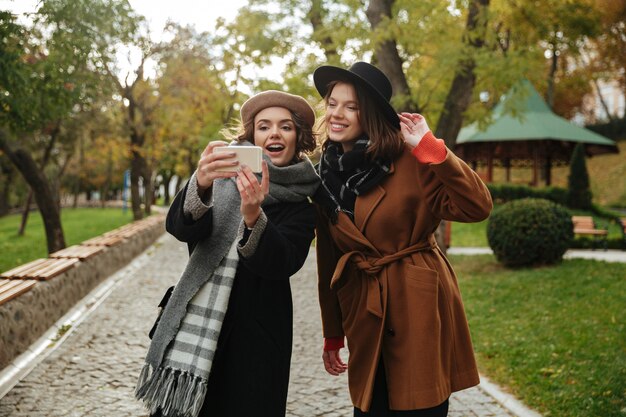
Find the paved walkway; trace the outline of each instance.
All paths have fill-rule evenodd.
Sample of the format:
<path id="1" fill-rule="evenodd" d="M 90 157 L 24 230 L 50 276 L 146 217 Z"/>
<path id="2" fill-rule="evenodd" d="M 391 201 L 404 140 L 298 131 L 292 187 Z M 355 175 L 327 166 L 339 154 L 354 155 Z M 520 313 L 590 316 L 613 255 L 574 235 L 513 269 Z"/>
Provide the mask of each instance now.
<path id="1" fill-rule="evenodd" d="M 110 289 L 97 301 L 88 301 L 92 308 L 62 339 L 41 356 L 36 367 L 10 390 L 0 401 L 0 417 L 51 417 L 146 416 L 145 408 L 133 398 L 134 385 L 148 345 L 147 332 L 156 315 L 156 305 L 165 289 L 177 280 L 188 258 L 186 248 L 168 235 L 164 235 L 156 244 L 108 281 Z M 287 415 L 297 417 L 310 417 L 314 416 L 335 417 L 351 416 L 352 410 L 348 397 L 346 376 L 332 377 L 325 373 L 320 359 L 321 337 L 318 305 L 316 295 L 315 254 L 311 253 L 304 268 L 292 279 L 295 315 L 292 366 Z M 454 394 L 451 399 L 450 417 L 508 417 L 536 415 L 487 382 L 478 387 Z"/>
<path id="2" fill-rule="evenodd" d="M 578 258 L 613 262 L 626 263 L 626 250 L 603 250 L 599 249 L 593 250 L 587 250 L 569 249 L 564 255 L 564 259 L 573 259 Z M 493 254 L 492 250 L 488 247 L 452 247 L 448 249 L 447 253 L 451 255 L 470 255 Z"/>

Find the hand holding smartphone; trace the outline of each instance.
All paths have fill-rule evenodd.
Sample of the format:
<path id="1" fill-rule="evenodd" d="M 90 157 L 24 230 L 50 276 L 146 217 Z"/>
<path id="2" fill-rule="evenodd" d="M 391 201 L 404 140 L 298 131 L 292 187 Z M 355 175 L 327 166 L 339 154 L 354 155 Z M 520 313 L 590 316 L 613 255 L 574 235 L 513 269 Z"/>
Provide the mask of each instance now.
<path id="1" fill-rule="evenodd" d="M 239 165 L 217 169 L 217 171 L 226 172 L 235 172 L 244 164 L 250 167 L 253 172 L 258 173 L 262 172 L 262 148 L 258 146 L 222 146 L 214 148 L 213 151 L 217 153 L 222 152 L 234 152 L 236 155 L 232 158 L 227 158 L 223 161 L 238 160 Z"/>

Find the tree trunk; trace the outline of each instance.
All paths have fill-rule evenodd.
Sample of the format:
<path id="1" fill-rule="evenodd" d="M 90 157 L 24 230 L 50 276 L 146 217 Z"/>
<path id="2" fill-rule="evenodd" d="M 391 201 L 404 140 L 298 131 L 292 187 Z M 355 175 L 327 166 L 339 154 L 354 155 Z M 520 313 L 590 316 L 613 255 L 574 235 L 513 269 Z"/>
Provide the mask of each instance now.
<path id="1" fill-rule="evenodd" d="M 148 166 L 147 162 L 144 158 L 143 182 L 144 192 L 144 212 L 148 217 L 151 213 L 151 207 L 154 201 L 153 200 L 154 192 L 153 185 L 154 181 L 152 177 L 152 173 Z"/>
<path id="2" fill-rule="evenodd" d="M 459 61 L 455 76 L 445 102 L 443 110 L 435 131 L 435 136 L 444 140 L 449 149 L 453 149 L 463 121 L 463 114 L 470 105 L 476 78 L 474 71 L 476 65 L 472 55 L 472 50 L 477 50 L 483 47 L 485 41 L 486 17 L 486 10 L 489 5 L 489 0 L 472 0 L 470 3 L 463 43 L 469 47 L 467 55 Z"/>
<path id="3" fill-rule="evenodd" d="M 143 213 L 141 203 L 142 202 L 139 187 L 139 179 L 144 173 L 146 163 L 141 151 L 145 139 L 144 135 L 139 132 L 136 125 L 136 104 L 132 95 L 132 90 L 128 89 L 126 97 L 129 101 L 128 109 L 128 113 L 130 128 L 131 166 L 130 172 L 131 188 L 131 201 L 133 216 L 133 220 L 139 220 L 143 218 Z M 144 194 L 145 192 L 145 184 L 146 180 L 144 177 Z"/>
<path id="4" fill-rule="evenodd" d="M 40 166 L 41 171 L 43 172 L 47 165 L 56 141 L 57 135 L 60 131 L 60 123 L 57 123 L 51 134 L 51 138 L 45 150 Z M 31 186 L 22 215 L 20 227 L 18 231 L 18 236 L 22 236 L 24 235 L 28 220 L 30 211 L 30 206 L 32 202 L 33 193 L 33 189 Z M 55 189 L 55 185 L 53 181 L 48 180 L 48 184 L 53 196 L 55 196 L 56 203 L 60 211 L 60 196 Z"/>
<path id="5" fill-rule="evenodd" d="M 190 149 L 190 152 L 188 152 L 187 161 L 188 171 L 189 173 L 189 177 L 191 177 L 197 168 L 198 161 L 194 159 L 193 154 Z"/>
<path id="6" fill-rule="evenodd" d="M 550 109 L 554 110 L 554 99 L 555 79 L 555 75 L 557 71 L 558 67 L 558 50 L 556 44 L 551 44 L 552 52 L 550 71 L 548 75 L 548 84 L 546 92 L 546 101 Z"/>
<path id="7" fill-rule="evenodd" d="M 65 241 L 60 216 L 60 211 L 57 204 L 49 183 L 43 172 L 28 152 L 22 149 L 13 150 L 9 145 L 4 132 L 0 129 L 0 148 L 8 157 L 20 172 L 31 188 L 40 211 L 44 225 L 47 240 L 48 254 L 59 250 L 65 248 Z"/>
<path id="8" fill-rule="evenodd" d="M 143 212 L 141 206 L 141 197 L 139 187 L 139 179 L 141 175 L 142 169 L 142 158 L 135 155 L 135 151 L 133 151 L 133 156 L 131 160 L 131 164 L 130 177 L 131 183 L 130 187 L 131 191 L 131 204 L 133 215 L 133 220 L 139 220 L 143 218 Z"/>
<path id="9" fill-rule="evenodd" d="M 376 46 L 375 52 L 376 64 L 387 76 L 391 81 L 395 108 L 399 111 L 404 111 L 414 113 L 419 113 L 420 109 L 417 103 L 413 103 L 411 99 L 410 89 L 402 67 L 403 63 L 397 49 L 396 41 L 392 39 L 383 41 Z M 371 0 L 366 11 L 367 17 L 373 32 L 380 28 L 380 24 L 385 17 L 392 19 L 391 10 L 394 0 Z"/>
<path id="10" fill-rule="evenodd" d="M 476 65 L 471 52 L 459 61 L 457 70 L 443 108 L 435 133 L 435 137 L 444 139 L 446 146 L 450 149 L 454 149 L 457 137 L 463 122 L 463 115 L 469 106 L 476 80 L 474 70 Z M 485 31 L 487 23 L 486 16 L 486 11 L 489 5 L 489 0 L 471 0 L 470 2 L 463 43 L 469 47 L 470 51 L 479 49 L 483 47 L 485 40 Z M 442 221 L 436 235 L 439 246 L 445 251 L 444 236 L 447 222 Z"/>
<path id="11" fill-rule="evenodd" d="M 21 218 L 20 226 L 17 234 L 18 236 L 22 236 L 24 235 L 30 211 L 30 207 L 32 202 L 33 194 L 32 188 L 30 188 L 29 191 L 23 210 Z"/>
<path id="12" fill-rule="evenodd" d="M 614 117 L 610 111 L 605 99 L 601 92 L 601 90 L 598 82 L 597 79 L 593 79 L 593 83 L 595 87 L 598 99 L 602 107 L 606 114 L 609 121 L 610 122 L 614 122 L 616 118 L 617 117 Z"/>
<path id="13" fill-rule="evenodd" d="M 4 157 L 0 164 L 2 169 L 2 173 L 4 177 L 2 184 L 2 190 L 0 193 L 0 217 L 8 214 L 10 209 L 10 205 L 9 198 L 11 190 L 11 186 L 13 183 L 14 174 L 14 170 L 10 163 L 6 163 Z"/>
<path id="14" fill-rule="evenodd" d="M 333 41 L 331 36 L 325 31 L 321 36 L 319 33 L 319 29 L 324 30 L 325 28 L 323 20 L 328 11 L 324 8 L 322 0 L 311 0 L 311 6 L 307 14 L 307 18 L 313 29 L 313 40 L 318 41 L 324 52 L 328 64 L 339 64 L 339 57 L 336 46 Z"/>
<path id="15" fill-rule="evenodd" d="M 180 190 L 182 187 L 183 181 L 182 177 L 181 177 L 177 175 L 176 177 L 175 190 L 175 194 L 177 194 Z"/>
<path id="16" fill-rule="evenodd" d="M 170 194 L 170 190 L 169 192 L 170 185 L 173 175 L 169 172 L 168 175 L 163 175 L 163 181 L 162 181 L 164 189 L 163 194 L 164 200 L 164 204 L 167 208 L 170 204 L 171 197 Z"/>

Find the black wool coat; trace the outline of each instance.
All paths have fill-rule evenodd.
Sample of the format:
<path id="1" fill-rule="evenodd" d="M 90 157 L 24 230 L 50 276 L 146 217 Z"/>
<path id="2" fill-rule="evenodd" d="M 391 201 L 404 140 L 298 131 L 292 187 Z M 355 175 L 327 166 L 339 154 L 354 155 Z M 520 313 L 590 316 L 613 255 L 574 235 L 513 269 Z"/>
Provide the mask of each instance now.
<path id="1" fill-rule="evenodd" d="M 289 278 L 297 272 L 303 265 L 314 237 L 315 209 L 311 203 L 306 201 L 297 203 L 278 203 L 263 208 L 268 220 L 255 252 L 250 258 L 240 257 L 226 315 L 220 335 L 209 381 L 207 394 L 200 416 L 257 417 L 281 417 L 285 414 L 292 344 L 293 310 Z M 196 221 L 184 214 L 183 207 L 187 186 L 176 197 L 167 215 L 166 230 L 180 241 L 187 242 L 190 254 L 198 242 L 210 234 L 212 223 L 211 209 Z"/>

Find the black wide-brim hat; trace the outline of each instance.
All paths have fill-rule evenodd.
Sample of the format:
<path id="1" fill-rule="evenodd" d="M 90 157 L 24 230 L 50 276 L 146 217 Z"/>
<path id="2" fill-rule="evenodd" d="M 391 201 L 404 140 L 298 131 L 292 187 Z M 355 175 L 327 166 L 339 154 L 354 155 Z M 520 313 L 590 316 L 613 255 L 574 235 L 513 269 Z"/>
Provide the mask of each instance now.
<path id="1" fill-rule="evenodd" d="M 329 82 L 338 81 L 345 81 L 360 85 L 366 89 L 372 96 L 385 116 L 395 127 L 400 128 L 400 122 L 397 113 L 390 103 L 392 92 L 392 87 L 389 79 L 380 69 L 366 62 L 355 62 L 348 70 L 338 67 L 326 65 L 318 67 L 314 72 L 313 76 L 315 87 L 323 98 L 327 94 Z"/>

